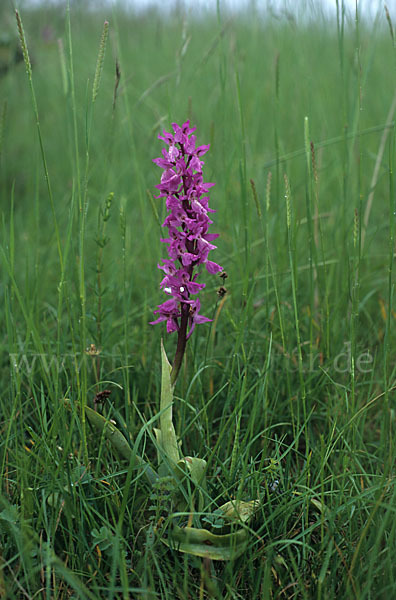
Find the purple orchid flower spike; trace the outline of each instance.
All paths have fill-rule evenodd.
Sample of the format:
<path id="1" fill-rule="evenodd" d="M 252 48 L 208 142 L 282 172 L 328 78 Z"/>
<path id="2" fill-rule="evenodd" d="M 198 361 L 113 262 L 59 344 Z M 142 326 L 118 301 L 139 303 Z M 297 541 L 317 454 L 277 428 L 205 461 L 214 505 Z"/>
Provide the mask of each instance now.
<path id="1" fill-rule="evenodd" d="M 197 281 L 199 273 L 196 269 L 203 264 L 211 275 L 222 271 L 222 267 L 208 258 L 209 252 L 217 247 L 212 243 L 219 235 L 208 233 L 209 226 L 213 223 L 207 214 L 216 212 L 208 207 L 209 199 L 208 191 L 214 183 L 204 183 L 202 173 L 203 162 L 200 158 L 209 150 L 209 145 L 196 146 L 195 128 L 191 128 L 188 120 L 181 126 L 173 122 L 173 134 L 165 131 L 158 137 L 168 145 L 162 149 L 162 157 L 153 160 L 163 171 L 160 183 L 156 186 L 160 192 L 158 198 L 166 198 L 167 216 L 162 226 L 168 228 L 168 236 L 160 241 L 167 244 L 168 258 L 162 260 L 163 264 L 157 266 L 165 273 L 160 286 L 170 298 L 158 306 L 154 313 L 159 317 L 152 324 L 166 321 L 167 333 L 178 332 L 178 342 L 171 375 L 173 385 L 179 372 L 187 341 L 197 325 L 212 320 L 200 314 L 200 301 L 196 296 L 206 285 Z"/>

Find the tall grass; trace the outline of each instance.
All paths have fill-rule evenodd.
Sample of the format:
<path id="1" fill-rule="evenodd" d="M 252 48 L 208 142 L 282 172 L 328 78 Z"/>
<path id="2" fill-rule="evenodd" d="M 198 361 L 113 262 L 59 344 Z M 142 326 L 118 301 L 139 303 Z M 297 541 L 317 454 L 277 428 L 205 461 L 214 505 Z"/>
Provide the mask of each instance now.
<path id="1" fill-rule="evenodd" d="M 180 9 L 166 20 L 155 12 L 139 15 L 114 9 L 102 15 L 74 5 L 71 10 L 45 7 L 15 14 L 5 9 L 2 25 L 23 48 L 25 63 L 11 64 L 0 80 L 0 159 L 2 295 L 0 562 L 0 596 L 11 598 L 362 598 L 390 598 L 395 591 L 394 389 L 395 379 L 394 237 L 396 212 L 394 186 L 395 135 L 394 34 L 391 14 L 381 11 L 372 24 L 346 12 L 340 0 L 335 19 L 296 19 L 282 13 L 262 19 L 252 4 L 248 14 L 232 18 L 218 1 L 216 14 L 200 18 Z M 207 180 L 217 182 L 210 199 L 216 211 L 213 228 L 220 233 L 216 258 L 229 275 L 225 281 L 212 277 L 202 298 L 203 312 L 214 321 L 196 328 L 176 389 L 175 422 L 186 453 L 207 459 L 209 490 L 217 506 L 229 500 L 262 498 L 245 555 L 222 564 L 182 554 L 163 545 L 156 532 L 166 514 L 167 494 L 149 491 L 140 471 L 134 470 L 79 418 L 78 407 L 92 406 L 138 438 L 138 453 L 153 461 L 151 423 L 159 409 L 161 328 L 147 325 L 161 296 L 157 264 L 163 252 L 160 241 L 165 206 L 152 196 L 160 173 L 150 160 L 160 154 L 159 131 L 188 118 L 197 126 L 198 143 L 212 143 L 205 164 Z M 168 336 L 165 342 L 170 357 L 176 341 Z M 215 291 L 224 283 L 228 293 L 222 298 Z M 69 398 L 76 411 L 67 411 L 63 399 Z"/>

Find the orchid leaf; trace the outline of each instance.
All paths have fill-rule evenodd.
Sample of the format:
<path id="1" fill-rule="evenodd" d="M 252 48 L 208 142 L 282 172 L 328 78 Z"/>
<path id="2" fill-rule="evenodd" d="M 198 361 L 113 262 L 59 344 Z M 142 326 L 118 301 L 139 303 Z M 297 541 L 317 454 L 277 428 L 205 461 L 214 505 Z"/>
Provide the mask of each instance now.
<path id="1" fill-rule="evenodd" d="M 323 503 L 318 500 L 314 498 L 311 498 L 310 500 L 312 505 L 320 512 L 323 514 L 326 514 L 327 508 Z"/>
<path id="2" fill-rule="evenodd" d="M 254 513 L 260 505 L 260 500 L 253 500 L 251 501 L 230 501 L 219 507 L 218 512 L 222 517 L 232 521 L 239 521 L 243 523 L 247 523 L 250 520 Z"/>
<path id="3" fill-rule="evenodd" d="M 177 463 L 178 470 L 181 470 L 189 474 L 194 483 L 198 486 L 202 487 L 206 489 L 206 479 L 205 474 L 207 463 L 204 459 L 201 459 L 197 457 L 191 457 L 187 456 L 180 459 Z"/>
<path id="4" fill-rule="evenodd" d="M 163 344 L 161 339 L 162 373 L 161 383 L 160 420 L 160 428 L 161 432 L 157 438 L 160 442 L 163 450 L 169 461 L 176 464 L 180 458 L 180 453 L 172 418 L 173 388 L 170 377 L 172 368 L 168 360 Z"/>
<path id="5" fill-rule="evenodd" d="M 188 477 L 198 492 L 198 512 L 203 512 L 205 501 L 203 491 L 206 491 L 206 480 L 205 473 L 207 464 L 205 460 L 197 457 L 191 457 L 187 456 L 179 460 L 174 471 L 176 477 L 179 479 Z M 184 510 L 185 502 L 183 498 L 180 498 L 178 505 L 178 510 Z"/>
<path id="6" fill-rule="evenodd" d="M 326 505 L 317 499 L 315 498 L 310 498 L 310 502 L 312 505 L 314 507 L 320 512 L 324 515 L 326 515 L 328 509 L 327 509 Z M 302 492 L 294 491 L 294 495 L 298 496 L 302 496 Z"/>
<path id="7" fill-rule="evenodd" d="M 253 516 L 260 504 L 259 499 L 251 501 L 230 501 L 221 506 L 213 513 L 207 515 L 206 521 L 213 527 L 220 527 L 224 533 L 214 533 L 207 529 L 200 529 L 192 527 L 181 527 L 174 525 L 169 531 L 167 538 L 161 537 L 161 539 L 167 546 L 182 552 L 215 560 L 228 560 L 237 558 L 245 551 L 248 543 L 249 534 L 247 529 L 240 527 L 232 532 L 232 521 L 246 524 Z"/>
<path id="8" fill-rule="evenodd" d="M 157 473 L 152 468 L 143 458 L 136 454 L 126 438 L 109 419 L 85 405 L 85 413 L 89 422 L 98 432 L 102 433 L 109 441 L 115 450 L 124 458 L 129 461 L 133 460 L 135 464 L 134 466 L 143 468 L 146 476 L 151 485 L 157 481 L 158 477 Z M 72 407 L 70 400 L 66 399 L 64 401 L 66 408 L 71 409 Z"/>
<path id="9" fill-rule="evenodd" d="M 202 519 L 203 522 L 208 523 L 210 529 L 217 529 L 219 533 L 228 533 L 232 524 L 247 524 L 254 514 L 260 505 L 260 500 L 247 501 L 230 501 L 219 507 L 212 513 L 206 514 Z"/>
<path id="10" fill-rule="evenodd" d="M 169 534 L 167 539 L 161 538 L 164 543 L 169 547 L 185 553 L 201 557 L 224 561 L 236 558 L 242 554 L 246 549 L 248 538 L 247 530 L 239 529 L 234 532 L 224 535 L 216 535 L 205 529 L 199 529 L 191 527 L 183 527 L 174 526 Z"/>
<path id="11" fill-rule="evenodd" d="M 157 459 L 159 466 L 160 464 L 162 459 L 161 454 L 161 450 L 163 446 L 162 443 L 162 439 L 161 430 L 158 428 L 153 428 L 153 431 L 156 439 L 157 445 Z"/>

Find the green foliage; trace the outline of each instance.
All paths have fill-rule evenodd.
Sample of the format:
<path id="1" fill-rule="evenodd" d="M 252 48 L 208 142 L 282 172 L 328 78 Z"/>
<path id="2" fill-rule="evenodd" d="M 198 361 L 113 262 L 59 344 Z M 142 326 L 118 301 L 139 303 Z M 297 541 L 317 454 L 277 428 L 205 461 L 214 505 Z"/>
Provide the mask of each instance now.
<path id="1" fill-rule="evenodd" d="M 373 598 L 393 596 L 396 537 L 394 468 L 395 310 L 394 304 L 395 152 L 394 40 L 392 14 L 382 13 L 370 24 L 344 12 L 338 1 L 338 18 L 291 19 L 283 12 L 263 20 L 252 8 L 238 19 L 223 13 L 221 1 L 216 15 L 203 19 L 180 10 L 164 21 L 158 14 L 94 13 L 74 2 L 70 12 L 52 6 L 20 11 L 17 23 L 12 10 L 2 9 L 0 38 L 23 41 L 0 75 L 0 165 L 2 300 L 0 440 L 0 596 L 62 598 L 317 598 Z M 160 227 L 166 212 L 163 203 L 153 198 L 159 174 L 151 159 L 159 155 L 158 132 L 189 117 L 196 126 L 200 143 L 212 143 L 205 167 L 208 180 L 216 182 L 211 197 L 218 240 L 217 261 L 225 267 L 227 278 L 208 280 L 202 299 L 203 314 L 213 317 L 211 326 L 200 326 L 191 338 L 172 400 L 175 439 L 168 437 L 178 464 L 178 441 L 192 462 L 179 464 L 183 510 L 169 518 L 169 469 L 151 482 L 147 465 L 156 463 L 158 444 L 153 428 L 161 428 L 161 383 L 160 328 L 147 325 L 160 298 L 157 264 L 161 256 Z M 199 544 L 210 546 L 210 535 L 246 531 L 243 554 L 229 561 L 210 561 L 178 551 L 181 544 L 191 544 L 189 526 Z M 258 500 L 245 525 L 226 522 L 223 508 Z M 175 341 L 170 335 L 164 342 L 168 356 L 173 356 Z M 160 542 L 160 531 L 170 532 L 168 547 Z"/>

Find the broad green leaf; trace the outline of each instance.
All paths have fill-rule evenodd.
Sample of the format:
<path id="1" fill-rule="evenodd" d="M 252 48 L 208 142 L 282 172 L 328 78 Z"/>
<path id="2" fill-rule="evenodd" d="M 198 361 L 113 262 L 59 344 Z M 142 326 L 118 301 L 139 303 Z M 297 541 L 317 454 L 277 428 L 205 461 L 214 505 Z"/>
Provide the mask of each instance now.
<path id="1" fill-rule="evenodd" d="M 222 513 L 223 518 L 240 521 L 246 524 L 260 505 L 260 500 L 253 500 L 251 501 L 230 501 L 219 507 L 218 511 Z"/>
<path id="2" fill-rule="evenodd" d="M 205 474 L 207 462 L 203 459 L 196 457 L 184 457 L 177 462 L 178 470 L 182 470 L 188 473 L 195 484 L 206 489 L 206 481 Z"/>
<path id="3" fill-rule="evenodd" d="M 159 428 L 153 428 L 153 429 L 158 446 L 157 451 L 157 459 L 159 466 L 162 460 L 161 453 L 160 449 L 163 448 L 162 440 L 162 436 L 161 431 Z"/>
<path id="4" fill-rule="evenodd" d="M 144 469 L 144 472 L 151 485 L 158 479 L 158 475 L 142 457 L 134 453 L 129 443 L 122 433 L 107 419 L 101 414 L 86 406 L 85 407 L 85 413 L 90 423 L 98 432 L 102 433 L 109 440 L 111 444 L 123 457 L 129 461 L 133 460 L 136 467 L 140 467 Z M 67 408 L 71 409 L 71 401 L 65 398 L 64 403 Z"/>
<path id="5" fill-rule="evenodd" d="M 161 434 L 160 436 L 162 448 L 169 461 L 175 463 L 179 460 L 180 456 L 179 448 L 175 431 L 173 424 L 172 417 L 173 389 L 170 376 L 172 368 L 167 358 L 162 339 L 161 341 L 162 375 L 161 379 L 160 424 Z"/>
<path id="6" fill-rule="evenodd" d="M 325 514 L 327 510 L 327 508 L 323 503 L 318 500 L 314 498 L 311 498 L 310 500 L 312 505 L 318 510 L 322 513 Z"/>
<path id="7" fill-rule="evenodd" d="M 325 504 L 315 498 L 310 498 L 310 503 L 319 511 L 323 514 L 326 514 L 327 510 L 327 508 Z M 302 492 L 294 491 L 294 495 L 299 496 L 303 496 Z"/>
<path id="8" fill-rule="evenodd" d="M 18 511 L 16 506 L 14 505 L 9 505 L 9 507 L 4 509 L 1 511 L 0 516 L 0 520 L 6 521 L 12 524 L 16 524 L 19 519 Z"/>
<path id="9" fill-rule="evenodd" d="M 203 491 L 206 491 L 206 480 L 205 473 L 207 464 L 205 460 L 197 457 L 191 457 L 187 456 L 179 460 L 174 470 L 175 477 L 183 483 L 186 490 L 189 482 L 186 481 L 187 477 L 196 489 L 198 497 L 198 507 L 194 509 L 194 496 L 197 494 L 193 494 L 189 500 L 188 508 L 186 505 L 186 500 L 184 496 L 180 494 L 177 501 L 177 510 L 182 511 L 187 509 L 192 510 L 198 510 L 198 512 L 202 512 L 205 505 L 205 499 Z"/>
<path id="10" fill-rule="evenodd" d="M 188 527 L 182 528 L 174 525 L 167 539 L 161 538 L 162 541 L 169 547 L 185 553 L 210 559 L 224 561 L 237 558 L 246 550 L 248 539 L 248 535 L 247 531 L 243 529 L 239 529 L 234 532 L 223 535 L 216 535 L 207 530 Z"/>

